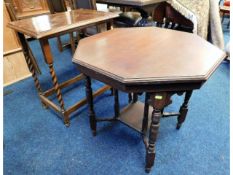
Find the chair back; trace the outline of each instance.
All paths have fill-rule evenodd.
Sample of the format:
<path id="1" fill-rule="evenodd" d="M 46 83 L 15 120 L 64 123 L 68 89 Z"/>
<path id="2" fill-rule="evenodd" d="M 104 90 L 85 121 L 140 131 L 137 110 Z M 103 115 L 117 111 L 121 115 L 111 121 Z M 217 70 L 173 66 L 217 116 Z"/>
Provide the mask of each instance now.
<path id="1" fill-rule="evenodd" d="M 74 9 L 91 9 L 95 10 L 97 9 L 96 4 L 96 0 L 71 0 L 73 1 L 72 4 L 74 5 Z"/>
<path id="2" fill-rule="evenodd" d="M 67 10 L 66 5 L 64 0 L 47 0 L 47 3 L 51 14 L 62 12 L 68 11 Z"/>

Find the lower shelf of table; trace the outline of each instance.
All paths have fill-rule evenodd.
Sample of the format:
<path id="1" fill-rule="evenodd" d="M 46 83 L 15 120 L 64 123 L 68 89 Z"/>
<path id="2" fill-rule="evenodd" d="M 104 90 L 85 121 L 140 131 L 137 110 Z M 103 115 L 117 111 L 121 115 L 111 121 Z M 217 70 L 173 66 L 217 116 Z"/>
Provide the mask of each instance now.
<path id="1" fill-rule="evenodd" d="M 143 119 L 144 107 L 144 103 L 138 102 L 130 104 L 129 105 L 122 109 L 122 110 L 118 119 L 118 120 L 132 128 L 138 131 L 139 132 L 141 132 Z M 152 107 L 149 107 L 148 120 L 148 129 L 150 124 L 151 123 L 151 119 Z"/>

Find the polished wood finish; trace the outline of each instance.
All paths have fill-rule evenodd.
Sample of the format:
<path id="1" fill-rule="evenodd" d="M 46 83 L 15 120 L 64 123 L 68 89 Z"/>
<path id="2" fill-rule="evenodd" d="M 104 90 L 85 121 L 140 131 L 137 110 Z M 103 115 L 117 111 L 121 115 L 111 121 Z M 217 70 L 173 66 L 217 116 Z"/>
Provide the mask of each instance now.
<path id="1" fill-rule="evenodd" d="M 49 13 L 48 6 L 46 0 L 29 0 L 31 1 L 25 0 L 5 0 L 5 2 L 10 3 L 14 8 L 14 12 L 16 13 L 17 19 L 21 19 L 29 17 L 38 16 L 38 15 L 47 14 Z"/>
<path id="2" fill-rule="evenodd" d="M 97 23 L 102 23 L 116 17 L 118 17 L 118 14 L 114 13 L 98 12 L 100 11 L 79 9 L 78 10 L 74 10 L 67 12 L 60 13 L 49 15 L 38 16 L 38 17 L 24 19 L 19 21 L 11 22 L 7 25 L 11 28 L 19 32 L 21 32 L 37 39 L 44 38 L 46 37 L 49 38 L 66 33 L 77 30 L 77 28 L 84 28 L 88 26 L 93 25 Z"/>
<path id="3" fill-rule="evenodd" d="M 81 66 L 85 66 L 112 79 L 116 80 L 129 86 L 136 83 L 143 83 L 152 82 L 155 84 L 160 84 L 165 81 L 171 83 L 186 82 L 195 81 L 195 83 L 201 83 L 208 79 L 208 78 L 222 60 L 218 58 L 224 58 L 225 54 L 219 49 L 197 36 L 188 33 L 151 27 L 146 28 L 115 29 L 110 32 L 106 32 L 81 40 L 79 46 L 76 51 L 73 61 Z M 178 45 L 183 50 L 177 49 Z M 92 48 L 92 52 L 88 52 L 90 48 Z M 102 50 L 101 54 L 98 50 Z M 102 52 L 106 50 L 108 52 Z M 174 55 L 178 55 L 175 58 Z"/>
<path id="4" fill-rule="evenodd" d="M 53 56 L 51 50 L 48 39 L 58 36 L 69 33 L 69 34 L 80 29 L 86 28 L 88 26 L 104 23 L 111 23 L 112 18 L 119 16 L 113 13 L 100 12 L 93 10 L 76 10 L 68 12 L 63 12 L 50 15 L 45 15 L 32 18 L 24 19 L 19 21 L 11 22 L 7 25 L 17 31 L 23 50 L 29 69 L 32 74 L 34 82 L 38 92 L 42 104 L 45 108 L 50 107 L 60 114 L 66 126 L 70 126 L 70 121 L 69 117 L 71 113 L 75 111 L 86 103 L 86 99 L 83 99 L 70 107 L 65 106 L 61 89 L 76 82 L 81 80 L 83 76 L 73 78 L 67 81 L 60 84 L 58 82 L 58 78 L 55 71 L 54 62 Z M 30 48 L 28 44 L 24 35 L 28 35 L 38 39 L 40 44 L 45 61 L 49 69 L 53 85 L 53 88 L 45 91 L 42 88 L 39 82 L 38 76 L 36 72 L 36 68 L 32 60 Z M 105 86 L 95 92 L 94 96 L 100 95 L 111 87 Z M 48 97 L 53 94 L 56 94 L 56 98 L 59 105 L 58 105 L 51 101 Z"/>
<path id="5" fill-rule="evenodd" d="M 47 0 L 47 3 L 51 14 L 53 14 L 67 11 L 66 4 L 64 0 Z M 73 37 L 73 35 L 71 32 L 70 37 L 70 42 L 68 43 L 62 44 L 62 42 L 60 36 L 57 37 L 58 48 L 60 52 L 62 52 L 64 47 L 68 46 L 69 44 L 71 47 L 72 54 L 74 53 L 75 45 Z"/>
<path id="6" fill-rule="evenodd" d="M 120 120 L 141 133 L 146 149 L 146 160 L 145 171 L 149 173 L 154 164 L 156 150 L 155 143 L 157 138 L 161 117 L 178 116 L 177 128 L 179 130 L 186 117 L 188 109 L 188 104 L 193 90 L 201 88 L 201 87 L 225 58 L 225 53 L 219 49 L 198 36 L 189 33 L 152 27 L 145 28 L 117 29 L 109 31 L 81 40 L 72 61 L 77 64 L 77 68 L 86 75 L 86 89 L 89 107 L 90 125 L 93 135 L 96 135 L 96 126 L 98 121 L 105 121 L 103 118 L 96 118 L 92 95 L 91 82 L 91 78 L 101 81 L 113 87 L 115 96 L 114 101 L 115 117 L 106 119 L 106 121 L 115 121 Z M 140 117 L 138 118 L 131 110 L 126 117 L 121 110 L 119 113 L 118 100 L 116 89 L 129 93 L 133 93 L 134 97 L 130 104 L 131 106 Z M 181 95 L 185 93 L 184 101 L 178 113 L 165 113 L 163 109 L 171 103 L 171 96 L 175 94 Z M 144 92 L 146 93 L 144 111 L 138 104 L 136 96 Z M 153 109 L 151 115 L 151 123 L 148 117 L 150 110 L 150 105 Z M 149 138 L 147 138 L 147 132 L 148 124 L 150 124 L 149 131 Z M 88 50 L 92 47 L 92 53 Z"/>

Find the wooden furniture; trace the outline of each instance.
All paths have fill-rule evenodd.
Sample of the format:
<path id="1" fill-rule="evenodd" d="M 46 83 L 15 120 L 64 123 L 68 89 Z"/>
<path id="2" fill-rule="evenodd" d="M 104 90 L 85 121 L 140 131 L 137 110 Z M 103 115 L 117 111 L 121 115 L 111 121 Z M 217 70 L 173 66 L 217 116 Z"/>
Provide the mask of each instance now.
<path id="1" fill-rule="evenodd" d="M 47 3 L 51 14 L 62 12 L 68 11 L 67 10 L 66 5 L 64 0 L 47 0 Z"/>
<path id="2" fill-rule="evenodd" d="M 36 16 L 44 14 L 48 14 L 49 12 L 48 6 L 46 0 L 5 0 L 5 2 L 10 3 L 12 4 L 14 8 L 18 19 L 21 19 L 29 17 Z"/>
<path id="3" fill-rule="evenodd" d="M 158 23 L 156 23 L 158 27 L 163 27 L 173 29 L 184 30 L 190 32 L 192 32 L 193 28 L 193 23 L 189 20 L 187 19 L 173 8 L 170 4 L 166 2 L 163 2 L 159 4 L 154 10 L 153 20 L 157 22 Z"/>
<path id="4" fill-rule="evenodd" d="M 11 20 L 5 5 L 3 5 L 3 82 L 4 86 L 6 86 L 23 79 L 31 76 L 31 74 L 28 69 L 25 60 L 21 47 L 16 36 L 15 32 L 7 27 L 8 22 L 12 21 Z"/>
<path id="5" fill-rule="evenodd" d="M 219 9 L 220 7 L 220 11 L 222 18 L 222 24 L 225 18 L 225 16 L 230 16 L 230 0 L 226 0 L 228 1 L 224 0 L 223 5 L 220 5 Z M 228 29 L 230 25 L 230 19 L 227 26 Z"/>
<path id="6" fill-rule="evenodd" d="M 65 125 L 69 126 L 70 122 L 69 117 L 70 114 L 86 103 L 86 99 L 83 99 L 74 105 L 67 109 L 65 106 L 61 92 L 61 89 L 82 79 L 83 75 L 79 75 L 63 83 L 59 84 L 54 67 L 53 62 L 53 58 L 48 40 L 51 38 L 75 31 L 78 29 L 86 28 L 86 27 L 98 24 L 107 22 L 110 29 L 112 19 L 119 15 L 112 13 L 100 12 L 92 10 L 73 10 L 73 11 L 57 13 L 57 14 L 39 16 L 37 17 L 29 18 L 18 21 L 8 23 L 8 26 L 16 31 L 21 43 L 23 50 L 29 69 L 32 74 L 38 93 L 42 103 L 45 107 L 49 107 L 53 109 L 61 115 L 64 120 Z M 32 37 L 39 40 L 44 57 L 45 61 L 49 68 L 52 79 L 53 84 L 53 88 L 46 91 L 43 91 L 36 74 L 35 69 L 31 62 L 29 51 L 29 46 L 26 41 L 24 34 Z M 60 106 L 57 105 L 48 98 L 50 96 L 55 93 Z M 99 95 L 109 88 L 109 86 L 105 86 L 105 87 L 97 91 L 94 95 Z"/>
<path id="7" fill-rule="evenodd" d="M 73 5 L 73 8 L 76 9 L 88 9 L 97 10 L 96 3 L 96 1 L 94 0 L 71 0 Z M 100 26 L 91 26 L 93 27 L 89 27 L 82 31 L 85 36 L 89 36 L 99 33 L 101 31 Z"/>
<path id="8" fill-rule="evenodd" d="M 19 20 L 16 15 L 12 5 L 11 3 L 5 3 L 5 5 L 9 14 L 11 21 L 15 21 Z M 31 50 L 29 50 L 29 52 L 31 59 L 32 63 L 35 68 L 36 73 L 41 74 L 41 71 L 33 54 Z M 27 35 L 26 37 L 28 37 Z M 18 41 L 18 38 L 17 39 Z"/>
<path id="9" fill-rule="evenodd" d="M 77 68 L 86 76 L 86 91 L 89 107 L 90 126 L 94 136 L 96 133 L 96 126 L 98 121 L 120 121 L 135 129 L 141 133 L 146 147 L 146 172 L 150 171 L 154 163 L 155 155 L 155 142 L 158 134 L 160 119 L 161 117 L 178 116 L 177 129 L 179 129 L 184 121 L 188 110 L 188 103 L 193 90 L 201 88 L 225 57 L 225 53 L 221 50 L 199 37 L 189 33 L 152 27 L 145 28 L 134 28 L 116 29 L 95 35 L 81 40 L 72 61 L 77 64 Z M 101 81 L 113 87 L 114 91 L 114 107 L 115 115 L 112 119 L 96 118 L 94 108 L 91 84 L 91 78 Z M 145 91 L 145 104 L 133 100 L 127 107 L 120 111 L 119 107 L 118 90 L 130 93 L 137 93 L 141 94 Z M 185 99 L 178 113 L 165 113 L 163 108 L 171 103 L 170 97 L 176 93 L 179 95 L 185 93 Z M 147 129 L 149 125 L 149 142 L 147 139 Z M 149 121 L 148 115 L 149 111 L 151 114 L 151 121 Z M 88 50 L 92 47 L 92 53 Z M 97 53 L 101 50 L 101 55 Z"/>
<path id="10" fill-rule="evenodd" d="M 64 0 L 47 0 L 48 6 L 51 14 L 59 13 L 61 12 L 65 12 L 67 11 L 66 4 Z M 75 51 L 75 40 L 73 36 L 73 32 L 69 33 L 69 37 L 70 37 L 69 43 L 62 44 L 61 38 L 59 35 L 57 38 L 58 47 L 60 52 L 62 52 L 64 47 L 69 46 L 71 46 L 71 50 L 73 55 Z"/>
<path id="11" fill-rule="evenodd" d="M 149 14 L 148 12 L 150 12 L 152 15 L 153 16 L 154 9 L 159 3 L 167 1 L 165 0 L 96 0 L 97 3 L 107 4 L 109 5 L 123 7 L 128 7 L 132 8 L 137 11 L 140 12 L 142 19 L 134 25 L 139 26 L 145 26 L 150 23 L 149 22 L 148 20 Z"/>

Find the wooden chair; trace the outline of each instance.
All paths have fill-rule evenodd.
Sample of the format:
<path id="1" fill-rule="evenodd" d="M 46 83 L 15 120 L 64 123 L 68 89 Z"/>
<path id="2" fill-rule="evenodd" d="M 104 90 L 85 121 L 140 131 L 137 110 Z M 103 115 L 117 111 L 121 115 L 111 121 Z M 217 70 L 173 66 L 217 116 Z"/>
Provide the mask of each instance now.
<path id="1" fill-rule="evenodd" d="M 12 4 L 13 3 L 5 3 L 6 8 L 9 14 L 10 18 L 11 21 L 15 21 L 19 20 L 17 17 L 16 12 L 15 14 L 15 10 Z M 41 74 L 41 71 L 35 58 L 29 46 L 29 52 L 30 62 L 31 60 L 33 67 L 34 65 L 34 68 L 37 74 Z"/>
<path id="2" fill-rule="evenodd" d="M 51 14 L 62 12 L 68 11 L 67 10 L 67 8 L 64 0 L 47 0 L 47 3 Z M 71 46 L 72 54 L 74 54 L 75 50 L 75 41 L 73 35 L 73 33 L 68 34 L 70 35 L 70 39 L 69 43 L 62 44 L 61 37 L 57 37 L 58 47 L 60 52 L 62 52 L 64 47 L 67 47 L 69 45 Z"/>
<path id="3" fill-rule="evenodd" d="M 229 16 L 230 18 L 230 0 L 224 0 L 223 4 L 221 6 L 221 0 L 219 3 L 220 12 L 222 17 L 222 23 L 223 23 L 226 16 Z M 230 25 L 230 19 L 227 26 L 228 29 Z"/>
<path id="4" fill-rule="evenodd" d="M 97 10 L 96 4 L 96 0 L 71 0 L 72 3 L 71 4 L 73 5 L 72 9 L 88 9 Z M 101 27 L 99 26 L 92 26 L 94 27 L 89 27 L 83 30 L 82 31 L 85 36 L 89 36 L 99 33 L 101 31 Z"/>
<path id="5" fill-rule="evenodd" d="M 153 20 L 157 22 L 156 26 L 161 27 L 167 28 L 179 30 L 188 32 L 192 32 L 193 28 L 193 23 L 189 20 L 184 17 L 172 7 L 171 6 L 171 5 L 165 2 L 163 3 L 161 3 L 154 11 L 154 13 Z"/>

